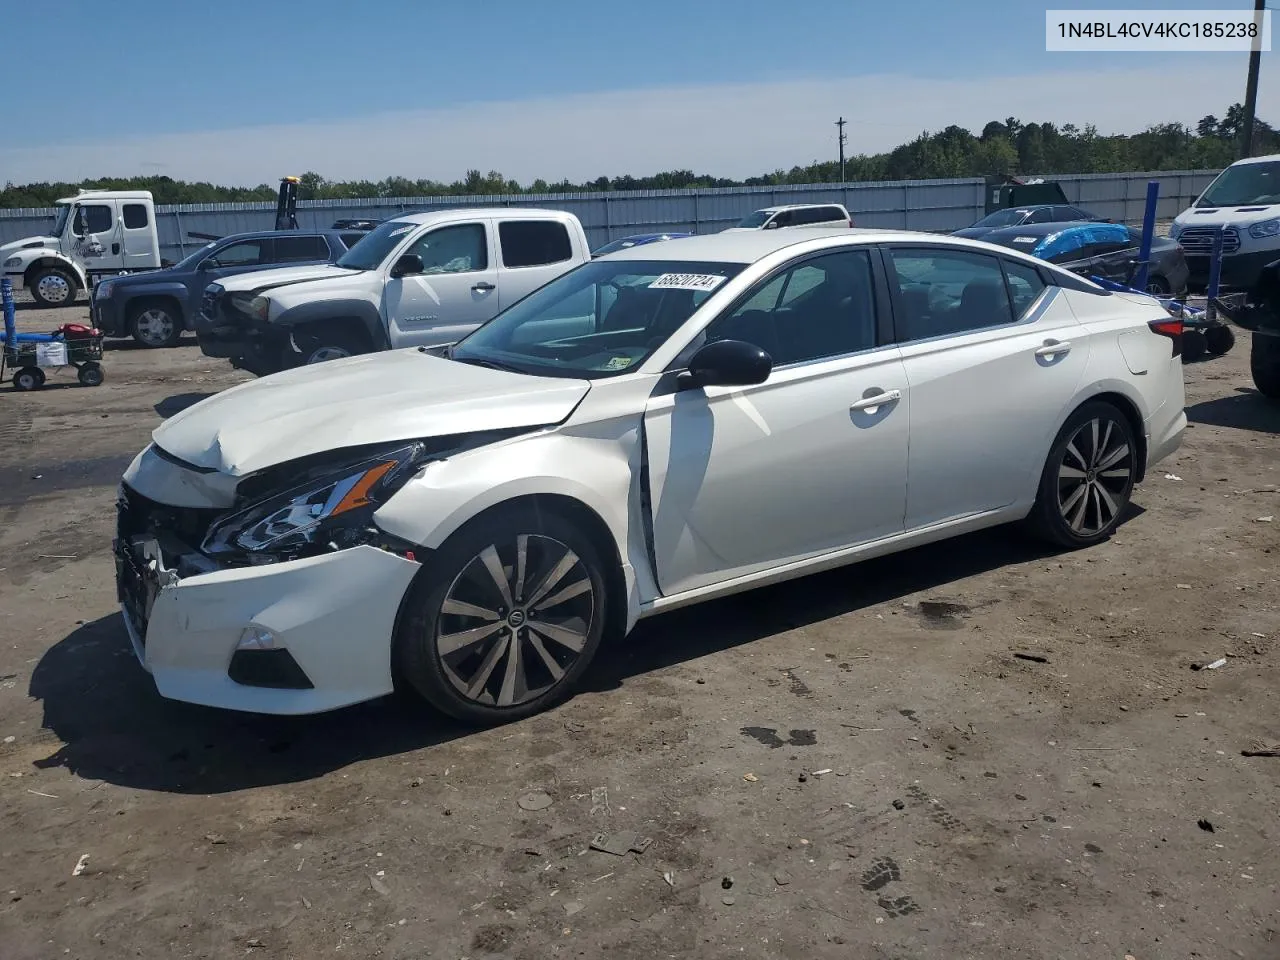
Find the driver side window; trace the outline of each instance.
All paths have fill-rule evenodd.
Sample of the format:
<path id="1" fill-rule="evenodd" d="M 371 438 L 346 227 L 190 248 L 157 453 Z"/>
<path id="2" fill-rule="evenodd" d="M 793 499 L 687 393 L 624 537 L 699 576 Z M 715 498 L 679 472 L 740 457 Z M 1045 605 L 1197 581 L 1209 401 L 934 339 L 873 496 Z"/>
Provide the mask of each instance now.
<path id="1" fill-rule="evenodd" d="M 406 254 L 419 256 L 423 260 L 423 274 L 447 274 L 473 272 L 488 269 L 486 229 L 482 222 L 447 226 L 428 232 L 411 245 Z"/>
<path id="2" fill-rule="evenodd" d="M 259 265 L 264 262 L 261 240 L 252 240 L 230 244 L 212 254 L 204 263 L 205 269 L 223 267 L 237 267 Z"/>

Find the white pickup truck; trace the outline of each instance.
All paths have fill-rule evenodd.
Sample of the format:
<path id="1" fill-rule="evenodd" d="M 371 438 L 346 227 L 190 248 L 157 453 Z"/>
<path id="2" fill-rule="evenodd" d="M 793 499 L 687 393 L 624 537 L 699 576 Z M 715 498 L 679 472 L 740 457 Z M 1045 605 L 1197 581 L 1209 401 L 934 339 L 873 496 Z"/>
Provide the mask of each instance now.
<path id="1" fill-rule="evenodd" d="M 291 367 L 380 350 L 453 343 L 544 283 L 591 259 L 586 235 L 576 216 L 562 211 L 493 207 L 447 210 L 408 215 L 380 224 L 334 264 L 273 270 L 226 278 L 207 287 L 196 329 L 202 351 L 260 376 Z"/>

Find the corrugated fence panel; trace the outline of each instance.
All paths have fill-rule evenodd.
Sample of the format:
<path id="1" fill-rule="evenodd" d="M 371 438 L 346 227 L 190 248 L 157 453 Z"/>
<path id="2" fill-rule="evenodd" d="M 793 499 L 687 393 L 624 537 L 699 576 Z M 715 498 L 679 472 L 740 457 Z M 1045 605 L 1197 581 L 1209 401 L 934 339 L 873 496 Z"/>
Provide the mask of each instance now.
<path id="1" fill-rule="evenodd" d="M 712 233 L 728 227 L 758 208 L 789 203 L 844 203 L 860 226 L 947 232 L 969 224 L 984 215 L 984 181 L 979 178 L 961 179 L 870 183 L 789 185 L 711 189 L 510 196 L 464 196 L 303 201 L 298 204 L 298 223 L 305 228 L 324 228 L 339 219 L 389 219 L 404 213 L 461 206 L 545 207 L 573 212 L 581 220 L 593 247 L 628 234 L 670 231 Z M 1047 176 L 1062 184 L 1069 200 L 1118 221 L 1140 222 L 1148 179 L 1162 183 L 1158 217 L 1168 220 L 1191 204 L 1219 171 L 1176 171 L 1170 172 Z M 274 226 L 274 202 L 174 205 L 156 208 L 163 257 L 176 260 L 204 243 L 189 236 L 193 232 L 222 236 Z M 0 210 L 0 242 L 45 234 L 52 228 L 53 209 Z"/>

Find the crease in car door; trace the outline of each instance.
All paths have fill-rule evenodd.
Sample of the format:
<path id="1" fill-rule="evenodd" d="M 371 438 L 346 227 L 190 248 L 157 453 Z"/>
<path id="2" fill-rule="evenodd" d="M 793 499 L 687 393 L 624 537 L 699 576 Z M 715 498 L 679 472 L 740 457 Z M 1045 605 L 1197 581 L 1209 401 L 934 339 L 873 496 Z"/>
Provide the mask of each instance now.
<path id="1" fill-rule="evenodd" d="M 706 330 L 711 339 L 748 339 L 782 361 L 763 384 L 744 387 L 709 387 L 657 393 L 650 399 L 645 416 L 652 544 L 660 590 L 668 596 L 899 533 L 903 528 L 908 444 L 908 402 L 904 371 L 896 346 L 876 346 L 874 310 L 867 287 L 858 324 L 861 350 L 847 351 L 847 337 L 841 336 L 836 355 L 786 361 L 797 354 L 794 333 L 821 316 L 807 298 L 822 295 L 825 280 L 786 304 L 785 285 L 775 276 Z M 793 280 L 803 267 L 817 262 L 833 280 L 836 266 L 827 256 L 789 270 Z M 865 250 L 834 255 L 861 257 L 862 280 L 870 283 Z"/>
<path id="2" fill-rule="evenodd" d="M 456 341 L 498 312 L 497 286 L 498 274 L 488 221 L 477 220 L 446 224 L 429 229 L 413 241 L 402 253 L 421 256 L 423 264 L 423 273 L 389 278 L 384 287 L 384 302 L 392 347 L 435 345 Z"/>
<path id="3" fill-rule="evenodd" d="M 1046 283 L 1038 268 L 1028 264 L 952 248 L 889 248 L 890 278 L 896 277 L 900 346 L 911 393 L 911 441 L 906 526 L 908 530 L 1003 508 L 1033 494 L 1049 447 L 1083 378 L 1089 354 L 1089 340 L 1059 288 Z"/>

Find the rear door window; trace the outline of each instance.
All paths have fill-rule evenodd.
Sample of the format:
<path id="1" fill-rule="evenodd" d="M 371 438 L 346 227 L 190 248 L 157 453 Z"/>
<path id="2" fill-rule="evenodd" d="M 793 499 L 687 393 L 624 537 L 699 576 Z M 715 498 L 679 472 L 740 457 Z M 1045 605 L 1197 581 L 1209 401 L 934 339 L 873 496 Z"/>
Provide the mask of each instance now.
<path id="1" fill-rule="evenodd" d="M 503 266 L 510 268 L 540 266 L 568 261 L 572 256 L 572 246 L 566 224 L 552 220 L 534 220 L 524 221 L 512 220 L 499 223 L 498 231 Z"/>
<path id="2" fill-rule="evenodd" d="M 317 235 L 276 236 L 274 243 L 274 255 L 273 262 L 281 263 L 323 261 L 329 259 L 330 253 L 325 238 Z"/>
<path id="3" fill-rule="evenodd" d="M 898 289 L 899 315 L 897 319 L 899 340 L 910 341 L 960 334 L 1013 322 L 1014 316 L 1000 260 L 995 257 L 958 250 L 930 248 L 888 248 L 889 260 Z"/>
<path id="4" fill-rule="evenodd" d="M 268 240 L 255 239 L 230 244 L 216 251 L 206 261 L 209 267 L 216 267 L 228 268 L 257 265 L 271 262 L 269 244 Z"/>

